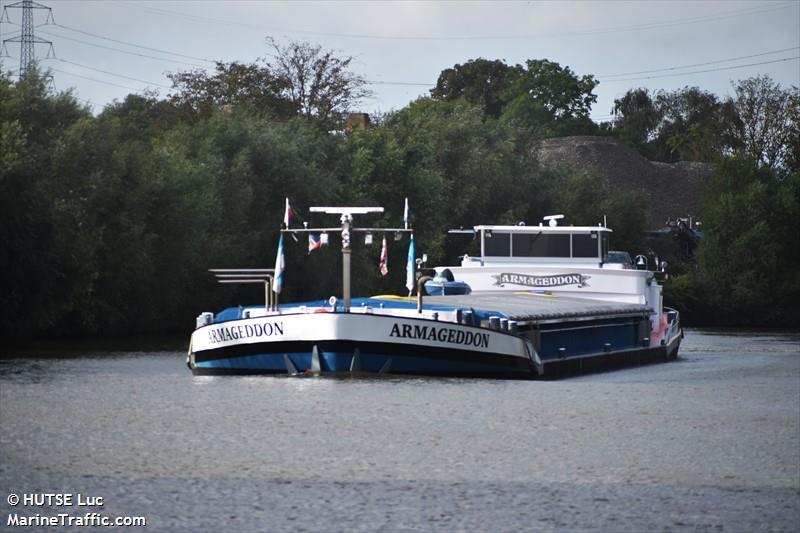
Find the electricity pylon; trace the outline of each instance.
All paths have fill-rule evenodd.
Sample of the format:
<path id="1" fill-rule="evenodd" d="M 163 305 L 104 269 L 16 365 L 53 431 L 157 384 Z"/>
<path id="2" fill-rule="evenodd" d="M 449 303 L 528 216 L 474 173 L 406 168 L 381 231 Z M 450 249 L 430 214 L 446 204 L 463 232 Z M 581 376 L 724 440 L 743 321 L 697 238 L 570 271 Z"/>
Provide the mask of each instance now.
<path id="1" fill-rule="evenodd" d="M 33 66 L 36 60 L 34 47 L 35 43 L 44 44 L 49 45 L 47 56 L 49 58 L 53 52 L 53 46 L 51 41 L 46 40 L 39 38 L 34 32 L 33 9 L 44 9 L 48 11 L 47 19 L 45 24 L 54 23 L 52 9 L 33 0 L 22 0 L 5 6 L 0 17 L 0 22 L 11 22 L 6 11 L 10 8 L 22 9 L 22 19 L 20 35 L 3 40 L 0 52 L 0 56 L 6 56 L 10 57 L 7 51 L 6 43 L 13 42 L 20 42 L 20 64 L 19 68 L 20 76 L 24 76 Z"/>

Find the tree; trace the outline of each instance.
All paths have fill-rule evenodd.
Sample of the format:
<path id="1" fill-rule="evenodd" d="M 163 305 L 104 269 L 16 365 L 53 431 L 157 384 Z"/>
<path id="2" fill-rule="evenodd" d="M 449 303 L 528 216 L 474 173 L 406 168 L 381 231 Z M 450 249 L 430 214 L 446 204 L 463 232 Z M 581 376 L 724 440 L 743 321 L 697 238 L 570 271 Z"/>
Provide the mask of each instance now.
<path id="1" fill-rule="evenodd" d="M 645 156 L 651 159 L 668 162 L 683 160 L 708 162 L 731 153 L 737 145 L 736 137 L 733 133 L 737 119 L 735 109 L 729 101 L 722 101 L 715 95 L 696 87 L 687 87 L 674 91 L 656 91 L 652 96 L 646 88 L 631 89 L 621 98 L 615 100 L 613 111 L 615 118 L 612 134 L 636 148 Z"/>
<path id="2" fill-rule="evenodd" d="M 577 76 L 569 67 L 562 67 L 557 63 L 546 60 L 528 60 L 524 69 L 515 72 L 509 90 L 509 102 L 504 111 L 503 117 L 527 128 L 537 136 L 542 137 L 592 133 L 598 130 L 590 118 L 591 105 L 596 102 L 597 96 L 592 92 L 598 83 L 592 75 Z"/>
<path id="3" fill-rule="evenodd" d="M 611 245 L 613 249 L 627 251 L 634 255 L 646 252 L 643 237 L 646 225 L 645 203 L 640 192 L 631 190 L 625 191 L 612 190 L 609 184 L 585 173 L 562 176 L 556 194 L 558 212 L 566 214 L 568 224 L 595 226 L 606 218 L 608 227 L 612 228 Z"/>
<path id="4" fill-rule="evenodd" d="M 661 119 L 654 142 L 656 160 L 674 162 L 679 160 L 700 161 L 713 161 L 722 155 L 730 153 L 734 141 L 731 136 L 732 124 L 735 120 L 735 112 L 730 102 L 722 101 L 715 95 L 696 87 L 687 87 L 672 92 L 660 91 L 656 94 L 656 107 Z"/>
<path id="5" fill-rule="evenodd" d="M 522 67 L 518 65 L 511 67 L 500 60 L 490 60 L 477 58 L 444 70 L 439 75 L 436 86 L 430 90 L 431 97 L 436 100 L 451 101 L 462 98 L 471 103 L 482 107 L 485 114 L 495 118 L 499 117 L 509 97 L 509 87 L 514 75 L 521 73 Z"/>
<path id="6" fill-rule="evenodd" d="M 649 92 L 646 88 L 630 89 L 623 97 L 615 100 L 612 112 L 615 118 L 612 131 L 621 140 L 629 144 L 646 155 L 648 144 L 655 138 L 655 134 L 662 118 L 660 111 L 656 108 L 655 103 Z"/>
<path id="7" fill-rule="evenodd" d="M 268 38 L 267 43 L 275 51 L 268 66 L 285 85 L 283 92 L 293 104 L 295 110 L 302 116 L 315 117 L 325 124 L 333 127 L 341 124 L 344 114 L 361 100 L 371 94 L 366 88 L 367 80 L 349 70 L 353 57 L 337 57 L 333 51 L 324 51 L 321 46 L 304 42 L 291 42 L 286 45 L 282 45 L 272 38 Z"/>
<path id="8" fill-rule="evenodd" d="M 290 82 L 283 76 L 273 71 L 270 65 L 217 62 L 213 76 L 204 70 L 195 70 L 167 74 L 173 85 L 173 92 L 170 96 L 170 102 L 177 107 L 188 110 L 200 116 L 208 117 L 214 109 L 227 105 L 247 105 L 259 112 L 285 118 L 293 115 L 297 110 L 296 103 L 287 97 Z"/>
<path id="9" fill-rule="evenodd" d="M 738 120 L 736 131 L 741 147 L 741 152 L 761 166 L 773 169 L 785 169 L 791 164 L 796 165 L 798 149 L 798 136 L 800 109 L 800 89 L 796 87 L 784 89 L 767 75 L 741 80 L 734 85 L 736 95 L 732 103 L 736 111 Z"/>
<path id="10" fill-rule="evenodd" d="M 7 75 L 0 77 L 0 217 L 0 273 L 0 330 L 6 336 L 26 336 L 45 331 L 72 310 L 84 285 L 85 275 L 89 268 L 86 264 L 82 244 L 88 242 L 78 238 L 79 228 L 72 223 L 73 204 L 65 200 L 61 170 L 54 155 L 70 128 L 91 119 L 88 109 L 80 105 L 70 92 L 54 93 L 48 89 L 46 76 L 33 69 L 14 84 Z"/>
<path id="11" fill-rule="evenodd" d="M 353 161 L 351 186 L 345 189 L 356 192 L 353 201 L 387 206 L 388 222 L 400 218 L 404 195 L 410 198 L 415 221 L 425 221 L 418 226 L 417 243 L 435 261 L 454 260 L 457 253 L 464 254 L 467 243 L 455 240 L 445 241 L 446 231 L 453 227 L 470 227 L 479 223 L 498 223 L 515 224 L 521 221 L 536 221 L 549 212 L 551 194 L 550 175 L 539 169 L 529 145 L 522 145 L 518 140 L 521 131 L 506 122 L 486 117 L 481 107 L 460 99 L 450 102 L 421 98 L 386 119 L 384 126 L 352 135 L 348 143 Z"/>
<path id="12" fill-rule="evenodd" d="M 699 246 L 699 270 L 697 279 L 708 318 L 719 323 L 799 327 L 800 323 L 797 301 L 800 296 L 800 250 L 797 245 L 797 222 L 800 218 L 800 173 L 793 173 L 780 180 L 769 167 L 756 168 L 752 161 L 744 158 L 730 158 L 721 161 L 704 198 L 703 236 Z"/>

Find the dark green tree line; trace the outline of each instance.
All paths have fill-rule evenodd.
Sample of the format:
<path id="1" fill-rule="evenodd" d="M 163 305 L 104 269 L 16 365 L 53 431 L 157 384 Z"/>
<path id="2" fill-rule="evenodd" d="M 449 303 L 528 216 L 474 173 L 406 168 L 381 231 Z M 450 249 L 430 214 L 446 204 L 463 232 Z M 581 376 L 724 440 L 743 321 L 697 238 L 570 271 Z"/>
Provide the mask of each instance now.
<path id="1" fill-rule="evenodd" d="M 614 247 L 640 253 L 645 216 L 635 191 L 615 191 L 588 175 L 545 170 L 536 162 L 534 143 L 543 137 L 596 131 L 589 118 L 595 80 L 543 59 L 511 67 L 499 61 L 476 60 L 444 71 L 431 95 L 376 120 L 373 128 L 340 134 L 341 115 L 360 95 L 361 80 L 348 75 L 349 63 L 308 44 L 277 50 L 309 59 L 302 76 L 324 71 L 353 90 L 332 96 L 342 86 L 314 78 L 327 89 L 293 80 L 273 63 L 219 65 L 213 74 L 192 72 L 174 76 L 175 90 L 170 96 L 130 95 L 93 116 L 69 93 L 51 93 L 43 77 L 33 73 L 18 81 L 0 77 L 0 231 L 2 235 L 0 328 L 7 337 L 54 335 L 116 335 L 140 332 L 186 331 L 199 311 L 263 299 L 261 288 L 215 286 L 206 269 L 216 267 L 272 267 L 285 196 L 293 202 L 296 223 L 335 225 L 335 221 L 308 213 L 307 206 L 336 204 L 383 205 L 387 213 L 363 222 L 397 226 L 402 218 L 403 198 L 410 198 L 418 253 L 428 252 L 432 264 L 456 262 L 461 253 L 475 253 L 474 242 L 445 237 L 447 229 L 484 223 L 536 223 L 546 214 L 565 213 L 572 224 L 595 224 L 604 214 L 615 231 Z M 745 83 L 730 102 L 698 89 L 656 94 L 632 90 L 621 101 L 612 134 L 661 159 L 716 159 L 718 175 L 706 185 L 704 232 L 695 265 L 683 265 L 666 294 L 696 320 L 736 323 L 797 324 L 798 316 L 790 307 L 798 295 L 800 263 L 794 241 L 799 199 L 797 170 L 798 100 L 795 88 L 787 91 L 762 78 Z M 282 300 L 321 298 L 340 292 L 338 236 L 332 235 L 332 246 L 308 256 L 306 242 L 286 239 L 288 273 Z M 380 235 L 372 246 L 356 245 L 354 287 L 359 294 L 404 292 L 406 243 L 389 236 L 390 276 L 379 276 Z M 293 94 L 284 83 L 304 83 L 305 88 Z"/>

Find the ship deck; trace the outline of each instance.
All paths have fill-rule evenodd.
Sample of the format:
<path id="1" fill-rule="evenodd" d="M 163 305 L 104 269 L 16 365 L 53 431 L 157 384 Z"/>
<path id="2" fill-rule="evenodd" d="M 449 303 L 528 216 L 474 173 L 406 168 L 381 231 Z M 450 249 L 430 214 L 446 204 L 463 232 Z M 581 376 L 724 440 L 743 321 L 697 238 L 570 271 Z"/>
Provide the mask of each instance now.
<path id="1" fill-rule="evenodd" d="M 577 298 L 529 292 L 489 291 L 465 295 L 427 296 L 423 298 L 424 311 L 455 312 L 471 312 L 477 320 L 485 321 L 494 316 L 516 321 L 520 326 L 556 322 L 569 322 L 585 320 L 599 320 L 609 318 L 648 316 L 652 311 L 648 305 Z M 354 298 L 351 303 L 352 312 L 358 312 L 359 308 L 390 309 L 415 310 L 417 306 L 417 297 L 382 295 L 366 298 Z M 279 305 L 283 312 L 290 312 L 299 309 L 331 308 L 326 300 L 318 300 Z M 263 309 L 263 306 L 230 307 L 217 314 L 215 322 L 239 319 L 244 309 Z"/>
<path id="2" fill-rule="evenodd" d="M 553 321 L 610 318 L 612 317 L 649 315 L 652 311 L 648 305 L 597 300 L 593 300 L 527 292 L 494 291 L 474 293 L 467 295 L 427 296 L 423 301 L 425 306 L 445 306 L 473 310 L 477 316 L 481 317 L 498 314 L 522 324 L 527 323 L 544 323 Z"/>

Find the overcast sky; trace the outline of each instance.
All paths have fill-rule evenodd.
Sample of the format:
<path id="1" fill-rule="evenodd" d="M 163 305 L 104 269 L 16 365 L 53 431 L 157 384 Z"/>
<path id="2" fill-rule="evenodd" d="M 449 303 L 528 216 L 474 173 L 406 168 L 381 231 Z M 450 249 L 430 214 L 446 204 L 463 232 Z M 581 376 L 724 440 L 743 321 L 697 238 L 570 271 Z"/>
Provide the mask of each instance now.
<path id="1" fill-rule="evenodd" d="M 577 75 L 594 74 L 600 82 L 592 115 L 596 121 L 609 120 L 613 101 L 634 86 L 670 90 L 694 85 L 722 96 L 732 94 L 731 81 L 766 73 L 784 86 L 800 84 L 800 0 L 723 1 L 395 2 L 126 1 L 40 0 L 39 4 L 50 7 L 56 25 L 45 25 L 47 10 L 35 10 L 36 36 L 53 42 L 52 53 L 46 44 L 36 44 L 35 53 L 45 67 L 51 67 L 58 91 L 73 87 L 79 99 L 89 102 L 98 113 L 104 104 L 149 87 L 167 95 L 170 85 L 166 72 L 213 66 L 212 60 L 251 62 L 268 54 L 265 37 L 270 35 L 280 41 L 305 40 L 354 58 L 353 70 L 372 82 L 373 98 L 363 101 L 360 110 L 368 112 L 398 110 L 421 95 L 427 95 L 442 70 L 473 58 L 501 59 L 512 65 L 530 59 L 548 59 L 570 67 Z M 23 10 L 9 7 L 0 29 L 3 39 L 18 37 Z M 7 42 L 3 70 L 18 68 L 20 43 Z M 15 2 L 0 0 L 3 8 Z"/>

